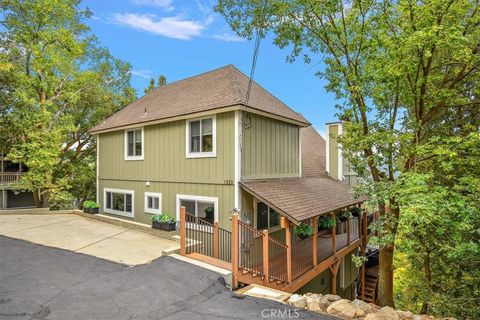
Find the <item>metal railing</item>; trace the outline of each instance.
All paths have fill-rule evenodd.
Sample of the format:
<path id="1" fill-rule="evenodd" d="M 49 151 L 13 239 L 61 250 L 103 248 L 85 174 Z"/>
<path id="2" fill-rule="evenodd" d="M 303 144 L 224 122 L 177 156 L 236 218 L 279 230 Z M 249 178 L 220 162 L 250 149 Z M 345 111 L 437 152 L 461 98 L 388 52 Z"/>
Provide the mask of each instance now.
<path id="1" fill-rule="evenodd" d="M 238 266 L 239 268 L 253 273 L 257 275 L 264 275 L 263 264 L 263 232 L 260 231 L 241 221 L 238 221 L 238 229 L 239 243 L 240 247 L 239 249 Z"/>
<path id="2" fill-rule="evenodd" d="M 269 276 L 271 280 L 284 282 L 288 282 L 287 263 L 287 246 L 278 241 L 274 239 L 269 237 L 268 247 L 269 259 Z"/>
<path id="3" fill-rule="evenodd" d="M 302 275 L 310 270 L 314 268 L 313 259 L 313 241 L 316 240 L 313 236 L 307 238 L 294 243 L 292 246 L 292 279 L 294 280 L 298 278 Z"/>

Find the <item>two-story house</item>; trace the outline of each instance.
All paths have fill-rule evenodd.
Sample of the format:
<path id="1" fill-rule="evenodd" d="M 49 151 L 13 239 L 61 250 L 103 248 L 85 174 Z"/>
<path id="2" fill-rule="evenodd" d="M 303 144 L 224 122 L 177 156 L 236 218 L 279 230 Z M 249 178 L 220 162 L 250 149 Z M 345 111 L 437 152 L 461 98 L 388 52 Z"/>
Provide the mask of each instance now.
<path id="1" fill-rule="evenodd" d="M 187 238 L 197 237 L 193 244 L 183 249 L 183 253 L 199 253 L 212 256 L 224 260 L 232 269 L 234 286 L 251 283 L 258 283 L 294 292 L 306 287 L 325 292 L 344 290 L 347 297 L 355 294 L 358 269 L 353 267 L 349 257 L 365 244 L 367 235 L 360 217 L 348 220 L 348 226 L 339 231 L 337 227 L 319 234 L 318 222 L 321 216 L 333 216 L 339 210 L 360 205 L 365 199 L 354 199 L 346 185 L 328 176 L 325 167 L 326 143 L 305 118 L 291 109 L 253 81 L 248 101 L 244 102 L 250 79 L 230 64 L 225 67 L 159 87 L 108 118 L 90 131 L 97 137 L 97 200 L 103 213 L 145 224 L 149 223 L 152 214 L 168 213 L 178 218 L 184 246 Z M 310 224 L 314 233 L 305 240 L 294 235 L 295 225 Z M 210 227 L 201 229 L 185 222 L 185 216 L 192 217 Z M 347 269 L 341 279 L 337 279 L 338 269 Z M 198 237 L 199 231 L 208 235 Z"/>

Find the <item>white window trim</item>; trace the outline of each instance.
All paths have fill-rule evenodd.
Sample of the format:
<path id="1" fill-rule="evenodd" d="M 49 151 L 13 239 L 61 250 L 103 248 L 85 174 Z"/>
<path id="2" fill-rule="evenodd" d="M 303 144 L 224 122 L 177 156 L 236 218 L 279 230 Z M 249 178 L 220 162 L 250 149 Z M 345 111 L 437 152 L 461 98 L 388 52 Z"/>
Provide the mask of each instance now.
<path id="1" fill-rule="evenodd" d="M 156 214 L 161 214 L 162 210 L 162 193 L 146 192 L 144 194 L 144 211 L 145 213 Z M 159 198 L 159 207 L 158 211 L 157 209 L 148 208 L 148 197 L 155 197 Z"/>
<path id="2" fill-rule="evenodd" d="M 187 195 L 177 194 L 176 197 L 176 217 L 177 221 L 180 221 L 180 214 L 181 200 L 186 200 L 206 202 L 210 202 L 214 203 L 214 222 L 218 222 L 219 205 L 218 204 L 218 197 L 207 197 L 203 196 Z"/>
<path id="3" fill-rule="evenodd" d="M 103 191 L 103 210 L 104 212 L 113 214 L 127 217 L 134 218 L 135 204 L 134 190 L 117 189 L 109 188 L 104 188 Z M 106 200 L 107 194 L 107 192 L 117 193 L 130 194 L 132 197 L 132 211 L 131 213 L 107 208 L 106 206 L 107 202 Z"/>
<path id="4" fill-rule="evenodd" d="M 216 157 L 216 115 L 210 115 L 208 116 L 186 119 L 186 135 L 185 139 L 186 143 L 186 158 L 205 158 Z M 210 117 L 212 120 L 212 152 L 190 152 L 190 122 L 197 121 L 205 119 L 209 119 Z"/>
<path id="5" fill-rule="evenodd" d="M 132 128 L 124 130 L 124 160 L 128 161 L 137 160 L 144 160 L 144 147 L 145 143 L 144 134 L 144 127 L 138 127 L 136 128 Z M 129 156 L 128 153 L 128 132 L 135 131 L 137 130 L 141 130 L 141 137 L 142 146 L 141 150 L 142 154 L 141 156 Z"/>

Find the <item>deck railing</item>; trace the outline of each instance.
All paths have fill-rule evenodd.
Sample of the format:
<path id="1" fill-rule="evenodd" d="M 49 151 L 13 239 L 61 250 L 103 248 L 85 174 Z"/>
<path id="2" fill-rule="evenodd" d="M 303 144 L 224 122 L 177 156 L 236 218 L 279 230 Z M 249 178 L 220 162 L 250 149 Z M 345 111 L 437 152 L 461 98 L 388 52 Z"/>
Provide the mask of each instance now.
<path id="1" fill-rule="evenodd" d="M 230 231 L 220 228 L 217 223 L 211 223 L 193 215 L 185 212 L 185 208 L 182 206 L 181 213 L 180 229 L 181 237 L 181 255 L 193 254 L 197 254 L 213 258 L 230 263 L 231 259 L 232 236 Z"/>
<path id="2" fill-rule="evenodd" d="M 18 182 L 23 174 L 24 173 L 18 172 L 0 172 L 0 184 L 8 184 Z"/>
<path id="3" fill-rule="evenodd" d="M 263 262 L 263 232 L 254 228 L 247 224 L 241 221 L 238 221 L 238 232 L 239 240 L 240 248 L 239 246 L 238 268 L 251 272 L 256 275 L 264 275 Z"/>
<path id="4" fill-rule="evenodd" d="M 313 258 L 313 242 L 315 237 L 311 236 L 306 239 L 301 240 L 293 244 L 292 253 L 292 276 L 293 280 L 295 280 L 314 267 Z"/>
<path id="5" fill-rule="evenodd" d="M 269 266 L 269 275 L 271 280 L 283 282 L 288 282 L 287 263 L 287 246 L 284 244 L 270 237 L 269 238 L 268 246 Z"/>

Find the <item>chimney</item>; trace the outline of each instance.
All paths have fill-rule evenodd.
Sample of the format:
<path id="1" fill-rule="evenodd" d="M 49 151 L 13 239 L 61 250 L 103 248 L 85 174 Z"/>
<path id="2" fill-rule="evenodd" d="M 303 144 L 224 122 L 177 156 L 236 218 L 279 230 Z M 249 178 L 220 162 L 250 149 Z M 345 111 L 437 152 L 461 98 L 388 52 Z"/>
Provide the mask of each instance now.
<path id="1" fill-rule="evenodd" d="M 331 123 L 326 123 L 326 169 L 329 176 L 337 180 L 347 182 L 350 186 L 354 186 L 357 182 L 357 175 L 350 167 L 349 163 L 344 158 L 342 152 L 342 148 L 341 144 L 337 142 L 337 137 L 343 135 L 343 127 L 342 122 L 335 122 Z"/>

